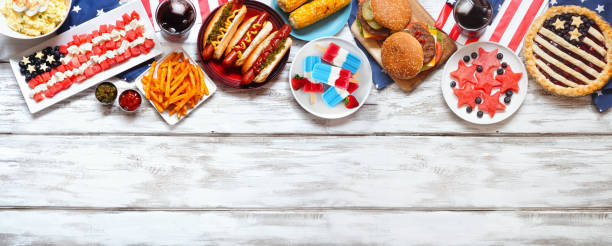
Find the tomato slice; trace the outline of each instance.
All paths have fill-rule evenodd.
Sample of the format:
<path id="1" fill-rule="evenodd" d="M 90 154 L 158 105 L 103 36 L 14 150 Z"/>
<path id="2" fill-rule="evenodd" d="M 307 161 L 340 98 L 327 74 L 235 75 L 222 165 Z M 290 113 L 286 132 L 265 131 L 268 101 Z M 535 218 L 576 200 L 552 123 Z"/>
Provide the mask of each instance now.
<path id="1" fill-rule="evenodd" d="M 441 59 L 442 53 L 442 46 L 440 41 L 436 40 L 435 51 L 436 49 L 435 57 L 436 65 L 438 64 Z"/>

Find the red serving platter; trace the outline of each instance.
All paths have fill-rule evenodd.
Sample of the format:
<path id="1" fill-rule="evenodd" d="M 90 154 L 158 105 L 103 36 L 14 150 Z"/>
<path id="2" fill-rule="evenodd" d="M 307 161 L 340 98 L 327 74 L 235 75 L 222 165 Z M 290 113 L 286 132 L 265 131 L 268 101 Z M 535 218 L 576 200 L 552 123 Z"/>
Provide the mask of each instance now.
<path id="1" fill-rule="evenodd" d="M 223 68 L 221 64 L 221 60 L 211 60 L 205 61 L 202 59 L 203 39 L 204 34 L 207 27 L 217 10 L 218 10 L 224 5 L 221 5 L 211 12 L 204 21 L 199 32 L 198 39 L 198 55 L 205 71 L 213 80 L 224 84 L 231 87 L 243 89 L 257 88 L 267 83 L 277 77 L 283 70 L 289 57 L 290 49 L 285 55 L 263 83 L 253 83 L 242 85 L 241 80 L 242 75 L 239 67 L 227 69 Z M 285 23 L 277 12 L 263 3 L 256 1 L 245 1 L 244 3 L 247 8 L 247 13 L 244 20 L 256 15 L 257 15 L 263 11 L 270 13 L 269 21 L 274 25 L 274 30 L 280 29 Z"/>

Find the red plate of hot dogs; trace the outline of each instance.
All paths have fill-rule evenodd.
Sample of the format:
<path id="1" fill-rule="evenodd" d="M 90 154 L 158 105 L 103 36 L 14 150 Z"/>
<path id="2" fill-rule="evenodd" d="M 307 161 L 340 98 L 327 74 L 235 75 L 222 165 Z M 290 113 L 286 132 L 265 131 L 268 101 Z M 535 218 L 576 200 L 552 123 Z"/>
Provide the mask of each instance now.
<path id="1" fill-rule="evenodd" d="M 235 88 L 256 88 L 273 79 L 281 73 L 288 59 L 292 40 L 290 36 L 291 27 L 283 22 L 279 14 L 265 4 L 255 1 L 234 0 L 218 7 L 206 18 L 200 30 L 198 38 L 198 52 L 206 72 L 213 80 L 218 81 Z"/>

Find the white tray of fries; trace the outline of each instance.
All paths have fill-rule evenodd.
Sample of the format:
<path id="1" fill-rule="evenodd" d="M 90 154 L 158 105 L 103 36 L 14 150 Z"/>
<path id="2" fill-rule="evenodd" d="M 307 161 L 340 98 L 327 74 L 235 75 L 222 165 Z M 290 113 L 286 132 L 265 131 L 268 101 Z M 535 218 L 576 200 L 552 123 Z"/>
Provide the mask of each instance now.
<path id="1" fill-rule="evenodd" d="M 212 81 L 203 71 L 199 65 L 181 48 L 180 48 L 152 64 L 150 68 L 137 78 L 136 85 L 139 90 L 158 112 L 165 121 L 170 125 L 174 125 L 188 115 L 203 102 L 209 98 L 217 89 L 216 85 Z"/>

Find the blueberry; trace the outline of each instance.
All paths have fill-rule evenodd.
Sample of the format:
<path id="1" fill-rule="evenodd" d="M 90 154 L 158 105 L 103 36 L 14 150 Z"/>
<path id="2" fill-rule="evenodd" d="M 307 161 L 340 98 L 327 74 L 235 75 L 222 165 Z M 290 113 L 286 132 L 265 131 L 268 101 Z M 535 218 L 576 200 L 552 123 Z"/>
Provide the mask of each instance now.
<path id="1" fill-rule="evenodd" d="M 502 53 L 498 53 L 496 57 L 498 57 L 496 58 L 500 60 L 503 59 L 503 54 Z"/>
<path id="2" fill-rule="evenodd" d="M 471 108 L 473 107 L 469 106 L 466 108 L 466 112 L 469 113 L 471 113 L 473 109 Z"/>
<path id="3" fill-rule="evenodd" d="M 474 59 L 475 59 L 479 56 L 478 55 L 476 52 L 472 52 L 474 53 L 471 53 L 471 57 Z"/>
<path id="4" fill-rule="evenodd" d="M 30 74 L 26 74 L 25 77 L 26 82 L 32 79 L 32 76 Z"/>
<path id="5" fill-rule="evenodd" d="M 53 67 L 57 67 L 61 65 L 61 62 L 57 60 L 55 61 L 54 61 L 52 65 Z"/>
<path id="6" fill-rule="evenodd" d="M 501 64 L 502 68 L 505 68 L 509 65 L 505 62 L 502 62 Z"/>
<path id="7" fill-rule="evenodd" d="M 20 67 L 20 73 L 22 74 L 26 74 L 27 71 L 25 67 Z"/>
<path id="8" fill-rule="evenodd" d="M 478 104 L 482 103 L 482 99 L 480 97 L 476 97 L 475 99 L 475 103 Z"/>
<path id="9" fill-rule="evenodd" d="M 505 97 L 504 100 L 505 103 L 508 104 L 511 102 L 511 97 Z"/>
<path id="10" fill-rule="evenodd" d="M 59 52 L 59 46 L 56 46 L 53 48 L 54 52 L 60 53 Z"/>
<path id="11" fill-rule="evenodd" d="M 478 65 L 480 66 L 477 66 L 477 70 L 476 68 L 477 72 L 482 72 L 483 70 L 482 66 Z"/>
<path id="12" fill-rule="evenodd" d="M 499 68 L 498 70 L 497 68 L 497 73 L 498 75 L 502 75 L 504 73 L 504 69 L 503 68 Z"/>
<path id="13" fill-rule="evenodd" d="M 463 61 L 467 63 L 468 62 L 470 61 L 470 57 L 468 56 L 464 56 L 463 59 Z"/>
<path id="14" fill-rule="evenodd" d="M 456 86 L 456 82 L 454 81 L 453 80 L 450 84 L 451 88 L 457 87 Z"/>
<path id="15" fill-rule="evenodd" d="M 482 111 L 478 111 L 477 114 L 478 118 L 482 118 L 484 113 Z"/>
<path id="16" fill-rule="evenodd" d="M 507 90 L 505 93 L 506 96 L 511 97 L 513 95 L 513 91 L 511 90 Z"/>
<path id="17" fill-rule="evenodd" d="M 24 68 L 27 66 L 22 62 L 24 61 L 19 61 L 19 63 L 18 63 L 20 68 Z"/>
<path id="18" fill-rule="evenodd" d="M 52 50 L 52 48 L 51 47 L 47 47 L 43 49 L 43 53 L 46 54 L 50 54 Z"/>

